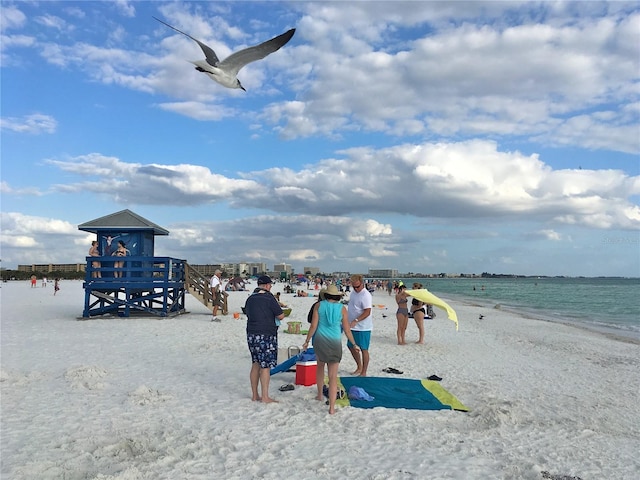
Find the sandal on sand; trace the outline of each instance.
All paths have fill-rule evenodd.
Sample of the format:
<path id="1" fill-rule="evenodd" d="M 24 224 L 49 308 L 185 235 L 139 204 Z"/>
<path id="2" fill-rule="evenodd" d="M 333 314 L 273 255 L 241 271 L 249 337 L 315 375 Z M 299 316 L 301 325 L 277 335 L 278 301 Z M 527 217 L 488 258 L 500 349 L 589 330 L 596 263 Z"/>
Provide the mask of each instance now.
<path id="1" fill-rule="evenodd" d="M 336 399 L 342 399 L 346 397 L 346 393 L 344 389 L 340 388 L 338 388 L 336 394 Z M 329 397 L 328 386 L 327 384 L 323 385 L 323 395 L 327 398 Z"/>
<path id="2" fill-rule="evenodd" d="M 382 371 L 386 373 L 399 374 L 403 374 L 403 372 L 399 370 L 392 367 L 389 367 L 382 370 Z"/>
<path id="3" fill-rule="evenodd" d="M 436 375 L 432 375 L 427 378 L 428 380 L 437 381 L 441 381 L 442 379 L 442 378 Z"/>
<path id="4" fill-rule="evenodd" d="M 292 384 L 282 384 L 284 385 L 280 386 L 279 390 L 284 392 L 285 391 L 291 391 L 295 389 L 295 386 Z"/>

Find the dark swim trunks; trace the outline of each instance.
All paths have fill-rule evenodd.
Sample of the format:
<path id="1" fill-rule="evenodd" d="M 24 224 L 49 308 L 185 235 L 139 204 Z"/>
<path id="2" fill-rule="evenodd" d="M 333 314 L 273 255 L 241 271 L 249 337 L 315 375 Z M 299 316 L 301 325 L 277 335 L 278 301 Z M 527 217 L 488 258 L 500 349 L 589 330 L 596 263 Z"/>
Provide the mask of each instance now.
<path id="1" fill-rule="evenodd" d="M 261 368 L 274 368 L 277 364 L 277 335 L 253 334 L 247 334 L 247 343 L 252 359 L 252 363 L 258 363 Z"/>

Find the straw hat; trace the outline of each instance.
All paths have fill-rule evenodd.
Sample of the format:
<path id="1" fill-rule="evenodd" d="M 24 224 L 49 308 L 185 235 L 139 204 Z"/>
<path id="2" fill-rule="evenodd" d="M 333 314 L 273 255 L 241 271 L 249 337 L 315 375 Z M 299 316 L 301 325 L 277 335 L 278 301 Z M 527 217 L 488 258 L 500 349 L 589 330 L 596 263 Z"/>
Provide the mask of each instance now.
<path id="1" fill-rule="evenodd" d="M 325 290 L 325 295 L 343 296 L 345 294 L 344 293 L 339 291 L 335 284 L 330 284 Z"/>

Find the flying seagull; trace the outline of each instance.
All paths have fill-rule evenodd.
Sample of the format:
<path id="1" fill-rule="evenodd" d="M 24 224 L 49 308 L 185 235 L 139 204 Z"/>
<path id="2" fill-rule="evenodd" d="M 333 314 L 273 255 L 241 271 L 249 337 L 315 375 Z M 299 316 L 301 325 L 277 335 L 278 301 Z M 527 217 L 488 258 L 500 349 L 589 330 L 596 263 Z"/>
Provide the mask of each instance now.
<path id="1" fill-rule="evenodd" d="M 152 17 L 161 23 L 195 41 L 201 48 L 205 54 L 206 60 L 192 61 L 196 70 L 208 74 L 210 78 L 225 87 L 230 88 L 238 88 L 246 91 L 237 77 L 239 70 L 249 63 L 259 60 L 276 51 L 286 44 L 292 37 L 295 33 L 295 29 L 291 29 L 284 33 L 260 44 L 235 52 L 220 62 L 215 52 L 210 47 L 188 34 L 155 17 Z"/>

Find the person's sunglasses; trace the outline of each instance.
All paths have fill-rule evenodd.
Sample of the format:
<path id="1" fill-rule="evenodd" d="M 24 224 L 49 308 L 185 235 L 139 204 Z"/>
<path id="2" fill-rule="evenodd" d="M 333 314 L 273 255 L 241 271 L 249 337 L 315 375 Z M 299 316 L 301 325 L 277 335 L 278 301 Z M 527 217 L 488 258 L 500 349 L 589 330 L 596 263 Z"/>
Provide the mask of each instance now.
<path id="1" fill-rule="evenodd" d="M 353 287 L 354 289 L 358 289 L 362 287 L 363 285 L 361 284 L 356 286 L 355 284 Z"/>

